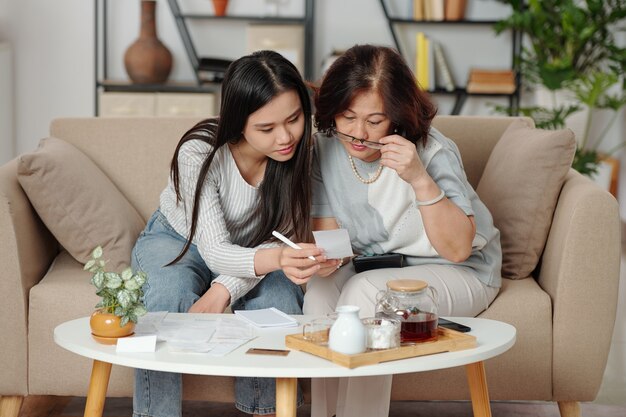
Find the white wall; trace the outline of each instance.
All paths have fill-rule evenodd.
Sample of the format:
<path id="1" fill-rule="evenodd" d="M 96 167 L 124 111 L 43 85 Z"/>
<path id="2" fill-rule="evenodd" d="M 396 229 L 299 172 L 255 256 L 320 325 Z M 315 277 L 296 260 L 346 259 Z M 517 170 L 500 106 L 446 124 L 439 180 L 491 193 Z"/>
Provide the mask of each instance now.
<path id="1" fill-rule="evenodd" d="M 12 51 L 8 42 L 0 42 L 0 165 L 9 161 L 14 155 L 14 148 L 13 125 L 14 121 L 13 116 L 13 68 Z"/>
<path id="2" fill-rule="evenodd" d="M 94 1 L 76 0 L 45 1 L 25 0 L 18 1 L 0 0 L 0 41 L 11 42 L 14 58 L 14 114 L 15 154 L 35 149 L 40 138 L 47 135 L 49 123 L 54 117 L 91 116 L 94 112 Z M 315 75 L 319 77 L 322 61 L 334 49 L 345 49 L 356 43 L 392 44 L 392 39 L 378 0 L 315 0 Z M 510 39 L 505 35 L 496 38 L 489 27 L 452 26 L 426 26 L 421 29 L 441 41 L 451 64 L 454 78 L 460 86 L 467 80 L 468 63 L 488 67 L 507 67 L 511 63 Z M 139 1 L 109 0 L 109 78 L 126 79 L 123 63 L 123 52 L 137 36 L 139 28 Z M 245 23 L 210 21 L 203 21 L 192 24 L 192 34 L 200 54 L 234 58 L 245 53 Z M 158 0 L 157 19 L 159 37 L 173 53 L 175 63 L 170 79 L 184 81 L 193 79 L 192 71 L 166 0 Z M 507 15 L 507 8 L 498 2 L 471 0 L 467 12 L 469 18 L 496 19 Z M 228 14 L 263 14 L 268 6 L 265 0 L 230 0 Z M 280 15 L 301 15 L 304 8 L 303 0 L 281 0 Z M 462 114 L 490 114 L 485 100 L 470 98 L 463 109 Z M 416 26 L 401 25 L 400 39 L 409 55 L 413 50 Z M 210 0 L 178 0 L 184 10 L 213 12 Z M 624 121 L 618 120 L 605 144 L 606 150 L 626 136 Z M 390 8 L 399 14 L 408 14 L 408 0 L 390 0 Z M 442 114 L 449 113 L 454 101 L 450 97 L 436 96 Z M 620 187 L 626 189 L 626 164 L 622 164 Z M 486 101 L 506 104 L 506 99 L 491 99 Z M 414 58 L 411 54 L 407 60 L 412 63 Z M 626 218 L 626 208 L 622 217 Z"/>

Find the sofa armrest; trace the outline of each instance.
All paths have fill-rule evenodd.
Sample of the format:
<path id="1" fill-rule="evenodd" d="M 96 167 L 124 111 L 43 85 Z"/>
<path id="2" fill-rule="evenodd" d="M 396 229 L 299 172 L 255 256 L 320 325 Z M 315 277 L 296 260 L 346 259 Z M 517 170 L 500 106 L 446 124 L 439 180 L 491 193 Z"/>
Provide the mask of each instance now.
<path id="1" fill-rule="evenodd" d="M 0 380 L 0 395 L 26 395 L 28 390 L 27 379 L 27 352 L 28 298 L 30 289 L 42 279 L 58 251 L 57 242 L 40 220 L 17 181 L 17 158 L 0 167 L 0 290 L 3 300 L 0 304 L 0 334 L 4 335 L 0 342 L 0 372 L 3 376 Z"/>
<path id="2" fill-rule="evenodd" d="M 555 401 L 591 401 L 597 396 L 605 368 L 611 341 L 617 306 L 621 245 L 620 233 L 621 229 L 618 205 L 615 198 L 585 177 L 570 169 L 559 198 L 542 260 L 538 281 L 541 286 L 551 297 L 553 306 L 553 394 Z"/>

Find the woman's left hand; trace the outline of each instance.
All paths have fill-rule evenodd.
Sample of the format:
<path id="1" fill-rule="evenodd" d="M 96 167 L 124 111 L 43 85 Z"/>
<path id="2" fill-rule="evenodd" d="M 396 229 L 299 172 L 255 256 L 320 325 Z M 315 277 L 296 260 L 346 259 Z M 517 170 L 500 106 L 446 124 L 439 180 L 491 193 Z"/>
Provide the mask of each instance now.
<path id="1" fill-rule="evenodd" d="M 381 157 L 380 161 L 381 165 L 394 169 L 403 180 L 412 185 L 417 183 L 421 180 L 429 176 L 421 161 L 417 152 L 416 145 L 398 134 L 394 134 L 381 138 L 379 142 L 384 145 L 381 150 Z"/>
<path id="2" fill-rule="evenodd" d="M 227 288 L 218 282 L 212 284 L 208 291 L 203 294 L 190 308 L 188 312 L 191 313 L 223 313 L 230 303 L 230 294 Z"/>

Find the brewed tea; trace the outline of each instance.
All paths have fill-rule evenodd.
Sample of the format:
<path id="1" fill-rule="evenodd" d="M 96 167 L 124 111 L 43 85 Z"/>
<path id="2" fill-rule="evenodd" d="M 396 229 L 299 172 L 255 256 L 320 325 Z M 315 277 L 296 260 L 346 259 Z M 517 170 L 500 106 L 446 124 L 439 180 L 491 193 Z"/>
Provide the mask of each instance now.
<path id="1" fill-rule="evenodd" d="M 420 313 L 408 316 L 406 320 L 401 322 L 401 343 L 414 342 L 423 342 L 437 339 L 437 325 L 438 319 L 436 314 L 424 312 L 418 312 Z"/>

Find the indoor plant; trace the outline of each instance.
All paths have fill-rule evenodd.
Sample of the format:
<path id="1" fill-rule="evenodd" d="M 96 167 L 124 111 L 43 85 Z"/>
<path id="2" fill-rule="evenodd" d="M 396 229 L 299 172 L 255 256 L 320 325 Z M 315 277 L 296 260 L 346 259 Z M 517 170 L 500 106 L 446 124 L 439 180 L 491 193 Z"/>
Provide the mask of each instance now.
<path id="1" fill-rule="evenodd" d="M 84 269 L 92 273 L 91 283 L 96 287 L 96 293 L 102 300 L 95 305 L 96 310 L 90 320 L 92 332 L 100 342 L 132 334 L 138 318 L 147 312 L 142 300 L 143 293 L 142 288 L 148 278 L 144 272 L 133 272 L 129 266 L 121 274 L 105 271 L 106 261 L 102 259 L 103 249 L 99 246 L 92 251 L 91 259 L 85 264 Z"/>
<path id="2" fill-rule="evenodd" d="M 616 27 L 626 19 L 626 0 L 542 0 L 499 0 L 510 5 L 512 9 L 512 15 L 496 24 L 496 32 L 500 33 L 506 29 L 514 29 L 523 33 L 526 43 L 518 60 L 523 82 L 528 87 L 542 87 L 549 92 L 552 99 L 552 106 L 533 106 L 520 108 L 520 113 L 533 118 L 539 128 L 564 128 L 569 118 L 580 112 L 587 111 L 582 134 L 578 139 L 578 147 L 572 166 L 580 172 L 589 175 L 596 172 L 601 159 L 626 145 L 624 141 L 601 154 L 599 147 L 621 108 L 626 102 L 624 74 L 626 66 L 626 49 L 618 46 L 614 36 L 614 32 L 624 29 Z M 599 127 L 604 116 L 597 110 L 610 110 L 614 112 L 604 127 Z M 592 137 L 593 131 L 599 131 L 598 135 Z"/>

